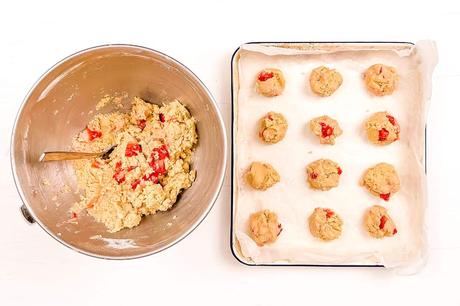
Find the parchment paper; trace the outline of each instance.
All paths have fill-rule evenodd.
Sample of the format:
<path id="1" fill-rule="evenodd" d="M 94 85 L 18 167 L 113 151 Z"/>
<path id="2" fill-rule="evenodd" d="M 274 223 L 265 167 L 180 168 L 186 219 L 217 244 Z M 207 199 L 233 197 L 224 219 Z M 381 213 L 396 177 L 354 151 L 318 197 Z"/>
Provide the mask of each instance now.
<path id="1" fill-rule="evenodd" d="M 304 264 L 348 264 L 369 265 L 382 264 L 388 267 L 403 267 L 410 270 L 416 270 L 423 265 L 426 255 L 425 211 L 426 207 L 426 183 L 424 169 L 425 123 L 428 104 L 431 94 L 431 75 L 438 58 L 434 42 L 422 41 L 413 46 L 406 44 L 250 44 L 241 46 L 234 60 L 234 144 L 234 239 L 234 247 L 238 257 L 245 262 L 260 264 L 281 263 Z M 395 165 L 401 180 L 401 189 L 387 203 L 371 194 L 358 183 L 365 170 L 381 161 Z M 401 140 L 387 146 L 374 146 L 366 138 L 363 121 L 376 111 L 390 111 L 401 125 Z M 250 214 L 263 209 L 269 209 L 277 213 L 284 230 L 275 243 L 258 247 L 247 234 L 247 222 Z M 315 207 L 329 207 L 336 211 L 344 221 L 343 232 L 339 239 L 326 243 L 313 237 L 308 230 L 307 219 Z M 367 92 L 361 74 L 374 63 L 381 63 L 396 67 L 400 79 L 398 88 L 391 96 L 375 97 Z M 339 186 L 328 191 L 317 191 L 310 188 L 306 181 L 306 164 L 321 158 L 328 158 L 338 162 L 343 170 Z M 387 207 L 398 228 L 398 234 L 391 238 L 375 239 L 369 236 L 363 225 L 363 217 L 366 210 L 376 204 Z M 343 85 L 330 97 L 319 97 L 310 91 L 308 80 L 311 70 L 321 65 L 336 69 L 343 75 Z M 289 126 L 286 136 L 281 142 L 273 145 L 264 144 L 257 138 L 258 120 L 269 111 L 281 112 L 287 119 Z M 252 161 L 269 162 L 280 174 L 282 181 L 265 191 L 255 190 L 248 186 L 242 177 Z M 282 69 L 286 79 L 286 86 L 282 95 L 274 98 L 266 98 L 256 93 L 254 84 L 257 73 L 267 67 Z M 319 144 L 319 140 L 307 128 L 308 120 L 321 115 L 328 115 L 338 120 L 344 132 L 333 146 Z"/>

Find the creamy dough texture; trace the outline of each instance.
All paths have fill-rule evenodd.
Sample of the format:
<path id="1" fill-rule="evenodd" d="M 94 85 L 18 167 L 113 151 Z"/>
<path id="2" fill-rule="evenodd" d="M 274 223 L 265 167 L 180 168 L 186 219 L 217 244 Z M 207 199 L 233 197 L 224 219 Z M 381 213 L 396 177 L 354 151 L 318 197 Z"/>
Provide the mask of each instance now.
<path id="1" fill-rule="evenodd" d="M 235 253 L 243 261 L 250 263 L 337 264 L 383 264 L 387 267 L 404 267 L 416 265 L 423 262 L 426 245 L 424 229 L 424 217 L 426 201 L 423 161 L 425 113 L 430 91 L 431 71 L 435 64 L 433 59 L 434 47 L 429 41 L 417 46 L 383 50 L 379 47 L 388 48 L 389 44 L 373 45 L 366 50 L 360 45 L 347 44 L 327 46 L 321 50 L 314 45 L 306 44 L 306 49 L 252 45 L 244 45 L 235 57 L 234 116 L 234 186 L 233 237 Z M 365 170 L 381 162 L 392 164 L 397 171 L 401 181 L 401 189 L 387 202 L 375 196 L 359 184 Z M 401 139 L 389 145 L 378 147 L 368 140 L 363 124 L 372 114 L 386 110 L 396 117 L 400 125 Z M 283 226 L 283 231 L 274 243 L 259 247 L 248 234 L 248 219 L 251 214 L 266 209 L 277 213 L 278 220 Z M 306 166 L 317 159 L 330 159 L 338 163 L 343 171 L 339 186 L 328 191 L 320 191 L 310 188 L 306 180 Z M 397 69 L 399 77 L 398 88 L 390 95 L 379 97 L 369 94 L 362 76 L 366 69 L 376 63 L 384 63 Z M 316 238 L 309 232 L 307 219 L 316 207 L 327 207 L 339 214 L 343 222 L 340 238 L 326 242 Z M 363 224 L 364 213 L 374 204 L 391 206 L 390 214 L 399 232 L 390 239 L 375 239 L 369 235 Z M 325 98 L 312 93 L 306 85 L 310 72 L 318 66 L 326 66 L 341 73 L 343 82 L 339 89 L 329 97 Z M 264 144 L 257 136 L 258 120 L 270 111 L 282 113 L 290 126 L 283 140 L 273 145 Z M 266 67 L 276 67 L 283 71 L 287 81 L 282 95 L 268 99 L 254 91 L 254 77 Z M 270 188 L 262 192 L 253 189 L 245 180 L 245 174 L 250 164 L 256 159 L 272 165 L 280 175 L 281 180 Z M 320 143 L 317 136 L 306 128 L 309 120 L 326 114 L 338 121 L 343 132 L 334 145 L 325 145 Z"/>
<path id="2" fill-rule="evenodd" d="M 259 162 L 253 162 L 250 166 L 245 175 L 246 181 L 252 188 L 260 190 L 265 190 L 271 187 L 280 181 L 280 177 L 278 173 L 270 164 Z"/>
<path id="3" fill-rule="evenodd" d="M 324 115 L 324 116 L 317 117 L 310 120 L 309 126 L 311 131 L 318 137 L 321 144 L 328 144 L 332 145 L 335 144 L 335 139 L 342 134 L 342 130 L 339 125 L 337 121 L 328 116 Z"/>
<path id="4" fill-rule="evenodd" d="M 399 177 L 393 165 L 386 163 L 380 163 L 366 170 L 360 182 L 369 192 L 377 196 L 386 201 L 389 201 L 392 195 L 400 190 L 400 185 L 401 185 Z"/>
<path id="5" fill-rule="evenodd" d="M 386 208 L 378 205 L 374 205 L 367 211 L 364 217 L 364 225 L 370 236 L 380 239 L 386 237 L 391 237 L 397 234 L 397 230 L 396 226 L 394 222 L 389 215 Z"/>
<path id="6" fill-rule="evenodd" d="M 324 241 L 328 241 L 333 240 L 339 238 L 342 232 L 342 228 L 343 222 L 339 215 L 330 209 L 328 208 L 315 208 L 315 209 L 308 219 L 309 227 L 311 234 L 315 237 L 320 239 Z"/>
<path id="7" fill-rule="evenodd" d="M 281 70 L 274 68 L 267 68 L 262 70 L 256 75 L 256 79 L 255 86 L 257 92 L 261 95 L 267 97 L 273 97 L 281 95 L 283 93 L 285 86 L 285 80 L 283 72 Z"/>
<path id="8" fill-rule="evenodd" d="M 367 134 L 368 139 L 373 143 L 379 145 L 387 145 L 399 140 L 400 136 L 400 126 L 395 117 L 387 112 L 377 112 L 368 118 L 365 124 L 365 127 Z"/>
<path id="9" fill-rule="evenodd" d="M 179 194 L 192 185 L 196 174 L 191 168 L 192 153 L 198 140 L 194 119 L 183 105 L 178 100 L 162 106 L 148 103 L 137 97 L 132 100 L 132 107 L 129 113 L 116 112 L 96 115 L 74 141 L 73 147 L 76 151 L 89 152 L 101 152 L 113 146 L 116 146 L 108 159 L 78 160 L 73 163 L 79 187 L 83 192 L 80 202 L 76 203 L 71 210 L 76 216 L 84 210 L 97 221 L 104 223 L 110 233 L 126 228 L 131 228 L 139 224 L 143 216 L 170 209 L 175 203 Z"/>
<path id="10" fill-rule="evenodd" d="M 320 66 L 312 70 L 309 80 L 311 89 L 314 93 L 320 96 L 326 97 L 331 95 L 339 88 L 343 81 L 341 74 L 333 69 L 328 69 L 330 68 L 324 66 Z"/>
<path id="11" fill-rule="evenodd" d="M 397 73 L 396 68 L 389 66 L 381 64 L 374 64 L 366 70 L 363 76 L 368 90 L 371 93 L 377 96 L 381 96 L 390 95 L 394 92 L 397 86 L 399 78 Z"/>
<path id="12" fill-rule="evenodd" d="M 270 144 L 274 144 L 282 140 L 287 132 L 288 124 L 285 118 L 281 113 L 270 112 L 260 119 L 259 124 L 259 131 L 258 135 L 261 140 L 266 143 Z"/>
<path id="13" fill-rule="evenodd" d="M 326 191 L 339 185 L 340 175 L 342 174 L 342 170 L 337 163 L 331 160 L 327 159 L 321 159 L 310 163 L 307 167 L 307 180 L 311 188 Z"/>

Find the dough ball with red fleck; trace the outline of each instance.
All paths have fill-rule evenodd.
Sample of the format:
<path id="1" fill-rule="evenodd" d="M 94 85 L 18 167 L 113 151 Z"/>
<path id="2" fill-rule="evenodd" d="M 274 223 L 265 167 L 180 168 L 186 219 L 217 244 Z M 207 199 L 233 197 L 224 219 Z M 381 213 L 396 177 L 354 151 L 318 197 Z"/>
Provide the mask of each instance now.
<path id="1" fill-rule="evenodd" d="M 327 159 L 321 159 L 310 163 L 307 167 L 307 180 L 312 188 L 321 190 L 325 191 L 338 186 L 340 177 L 342 171 L 338 164 L 331 160 Z"/>
<path id="2" fill-rule="evenodd" d="M 335 213 L 335 212 L 328 208 L 315 208 L 314 212 L 310 216 L 308 220 L 309 227 L 311 234 L 315 237 L 320 239 L 324 241 L 328 241 L 336 239 L 341 235 L 343 222 L 339 215 Z"/>
<path id="3" fill-rule="evenodd" d="M 378 196 L 383 200 L 388 201 L 392 195 L 400 190 L 400 180 L 398 175 L 395 169 L 392 165 L 385 163 L 380 163 L 370 168 L 364 173 L 363 179 L 362 177 L 361 181 L 361 185 L 368 189 L 373 195 Z"/>
<path id="4" fill-rule="evenodd" d="M 310 128 L 313 133 L 318 136 L 321 144 L 331 144 L 331 145 L 335 144 L 335 139 L 342 134 L 342 130 L 339 125 L 337 121 L 333 119 L 328 116 L 323 116 L 312 119 L 310 122 Z"/>
<path id="5" fill-rule="evenodd" d="M 256 242 L 258 246 L 262 246 L 266 244 L 275 242 L 282 230 L 282 226 L 279 222 L 276 213 L 272 212 L 269 210 L 264 210 L 251 214 L 249 220 L 249 224 L 248 229 L 250 237 Z"/>
<path id="6" fill-rule="evenodd" d="M 387 112 L 377 112 L 368 118 L 365 123 L 365 127 L 367 134 L 368 139 L 373 143 L 379 145 L 386 145 L 390 144 L 399 139 L 400 133 L 400 127 L 394 116 L 393 116 Z"/>
<path id="7" fill-rule="evenodd" d="M 386 208 L 378 205 L 374 205 L 367 211 L 364 217 L 364 224 L 366 229 L 371 236 L 375 238 L 391 237 L 398 233 L 394 222 L 389 215 Z"/>
<path id="8" fill-rule="evenodd" d="M 321 66 L 316 68 L 311 72 L 309 80 L 310 84 L 311 90 L 318 95 L 323 97 L 330 96 L 341 86 L 343 80 L 341 74 L 334 69 L 330 69 L 324 66 Z"/>
<path id="9" fill-rule="evenodd" d="M 256 189 L 261 190 L 265 190 L 280 181 L 280 177 L 278 173 L 270 164 L 259 162 L 253 162 L 248 170 L 245 175 L 246 180 L 250 186 Z"/>
<path id="10" fill-rule="evenodd" d="M 394 91 L 397 86 L 398 80 L 398 76 L 395 68 L 381 64 L 374 64 L 367 69 L 364 74 L 364 80 L 367 88 L 369 92 L 377 96 L 391 95 Z"/>
<path id="11" fill-rule="evenodd" d="M 256 83 L 256 89 L 258 93 L 264 96 L 268 97 L 272 97 L 281 95 L 285 87 L 285 79 L 283 74 L 281 70 L 273 68 L 268 68 L 259 72 L 257 76 Z"/>
<path id="12" fill-rule="evenodd" d="M 260 119 L 259 126 L 259 136 L 262 141 L 273 144 L 281 141 L 284 137 L 288 128 L 288 124 L 285 118 L 281 113 L 270 112 Z"/>

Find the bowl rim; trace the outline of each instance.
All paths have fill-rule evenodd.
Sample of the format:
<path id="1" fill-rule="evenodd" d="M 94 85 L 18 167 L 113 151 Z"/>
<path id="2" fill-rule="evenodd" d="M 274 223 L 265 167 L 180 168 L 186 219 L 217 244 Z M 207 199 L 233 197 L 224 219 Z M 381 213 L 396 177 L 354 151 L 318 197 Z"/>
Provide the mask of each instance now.
<path id="1" fill-rule="evenodd" d="M 22 101 L 15 117 L 10 140 L 10 164 L 14 182 L 17 191 L 24 206 L 25 205 L 27 212 L 40 227 L 52 238 L 68 248 L 81 254 L 100 259 L 117 260 L 126 260 L 146 257 L 163 251 L 175 245 L 184 239 L 194 231 L 203 221 L 209 214 L 221 192 L 227 168 L 227 138 L 225 125 L 221 114 L 215 99 L 210 91 L 197 75 L 181 62 L 170 56 L 154 49 L 134 44 L 112 43 L 89 47 L 73 53 L 61 59 L 44 72 L 33 84 Z M 221 132 L 223 136 L 223 164 L 219 176 L 218 186 L 214 192 L 203 214 L 183 233 L 178 237 L 169 243 L 156 250 L 143 253 L 137 255 L 121 256 L 110 256 L 102 255 L 81 249 L 68 243 L 50 231 L 35 214 L 28 202 L 25 196 L 17 175 L 15 158 L 16 151 L 14 145 L 14 141 L 17 135 L 16 130 L 19 118 L 31 95 L 38 85 L 54 70 L 66 62 L 76 57 L 86 53 L 101 49 L 110 49 L 113 48 L 127 48 L 144 51 L 157 55 L 178 65 L 196 81 L 202 88 L 208 97 L 216 112 Z"/>

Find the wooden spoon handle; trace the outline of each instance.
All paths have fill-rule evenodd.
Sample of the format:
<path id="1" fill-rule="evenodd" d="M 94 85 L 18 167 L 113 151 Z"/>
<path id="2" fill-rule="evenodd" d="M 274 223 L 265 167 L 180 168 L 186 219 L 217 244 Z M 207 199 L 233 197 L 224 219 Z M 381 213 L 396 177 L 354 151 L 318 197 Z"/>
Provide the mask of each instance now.
<path id="1" fill-rule="evenodd" d="M 101 155 L 101 153 L 96 153 L 76 152 L 59 152 L 57 151 L 53 152 L 43 152 L 39 159 L 39 162 L 56 161 L 69 160 L 84 159 L 88 159 L 97 157 Z"/>

